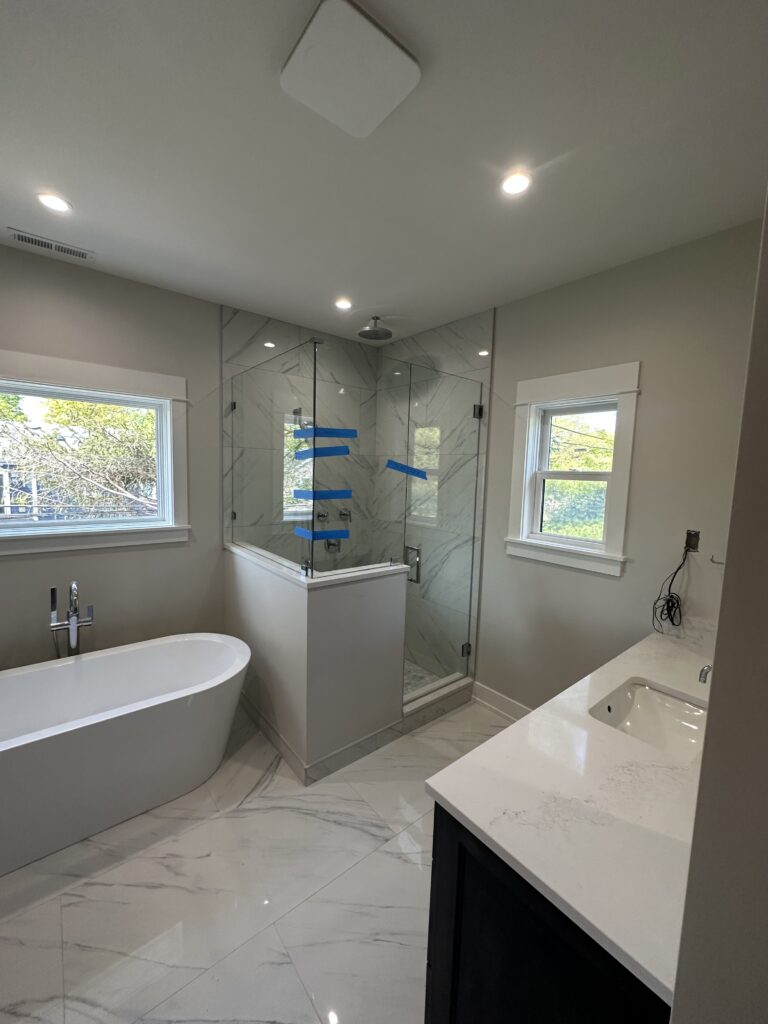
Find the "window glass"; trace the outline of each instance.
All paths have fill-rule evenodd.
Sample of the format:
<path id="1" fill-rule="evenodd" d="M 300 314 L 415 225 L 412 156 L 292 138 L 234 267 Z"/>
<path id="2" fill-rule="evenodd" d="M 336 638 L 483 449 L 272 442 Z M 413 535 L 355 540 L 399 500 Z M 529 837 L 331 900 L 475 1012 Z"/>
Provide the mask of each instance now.
<path id="1" fill-rule="evenodd" d="M 283 427 L 283 520 L 312 518 L 313 504 L 311 500 L 295 497 L 294 490 L 302 490 L 311 491 L 313 487 L 313 459 L 297 460 L 296 453 L 307 447 L 307 440 L 296 438 L 293 433 L 300 427 L 311 426 L 311 421 L 301 419 L 300 409 L 284 416 Z"/>
<path id="2" fill-rule="evenodd" d="M 544 468 L 554 471 L 608 472 L 612 470 L 617 408 L 602 408 L 594 410 L 554 412 L 550 414 L 549 444 Z"/>
<path id="3" fill-rule="evenodd" d="M 48 388 L 23 390 L 0 383 L 0 528 L 43 526 L 91 522 L 156 520 L 162 517 L 163 482 L 158 454 L 163 402 L 152 400 L 116 400 L 89 398 L 87 392 Z"/>
<path id="4" fill-rule="evenodd" d="M 607 487 L 607 481 L 601 480 L 547 479 L 543 481 L 543 493 L 541 503 L 541 533 L 598 542 L 603 541 Z"/>
<path id="5" fill-rule="evenodd" d="M 410 478 L 410 504 L 409 515 L 413 518 L 436 520 L 438 515 L 438 475 L 441 431 L 439 426 L 421 426 L 414 429 L 413 461 L 415 467 L 427 471 L 427 480 L 416 477 Z"/>

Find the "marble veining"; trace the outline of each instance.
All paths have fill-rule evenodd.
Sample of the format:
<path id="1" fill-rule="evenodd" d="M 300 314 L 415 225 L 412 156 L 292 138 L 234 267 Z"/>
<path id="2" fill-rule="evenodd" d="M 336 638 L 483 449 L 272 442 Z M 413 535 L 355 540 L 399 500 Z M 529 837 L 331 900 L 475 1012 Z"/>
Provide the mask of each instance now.
<path id="1" fill-rule="evenodd" d="M 588 710 L 631 676 L 640 676 L 699 702 L 707 700 L 707 690 L 697 681 L 700 666 L 711 659 L 714 636 L 697 632 L 692 641 L 654 634 L 607 663 L 463 759 L 428 780 L 427 789 L 437 801 L 668 1002 L 672 1001 L 701 754 L 690 761 L 668 754 L 593 718 Z"/>
<path id="2" fill-rule="evenodd" d="M 222 767 L 196 791 L 0 879 L 0 1024 L 122 1024 L 202 1021 L 247 1024 L 326 1024 L 332 1009 L 340 1021 L 420 1021 L 423 1011 L 431 839 L 431 802 L 423 780 L 505 726 L 508 721 L 477 704 L 463 707 L 372 752 L 358 762 L 305 789 L 243 712 L 238 712 Z"/>

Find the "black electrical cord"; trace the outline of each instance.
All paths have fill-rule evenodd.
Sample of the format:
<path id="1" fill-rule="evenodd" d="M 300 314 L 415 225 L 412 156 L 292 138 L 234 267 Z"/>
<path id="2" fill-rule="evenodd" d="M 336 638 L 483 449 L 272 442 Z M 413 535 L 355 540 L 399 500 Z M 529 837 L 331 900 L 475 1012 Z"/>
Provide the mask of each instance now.
<path id="1" fill-rule="evenodd" d="M 679 594 L 672 590 L 675 580 L 685 565 L 690 549 L 686 547 L 681 561 L 675 570 L 666 577 L 662 583 L 657 597 L 652 606 L 652 618 L 654 630 L 659 633 L 664 633 L 664 623 L 668 622 L 671 626 L 679 627 L 682 622 L 682 600 Z"/>

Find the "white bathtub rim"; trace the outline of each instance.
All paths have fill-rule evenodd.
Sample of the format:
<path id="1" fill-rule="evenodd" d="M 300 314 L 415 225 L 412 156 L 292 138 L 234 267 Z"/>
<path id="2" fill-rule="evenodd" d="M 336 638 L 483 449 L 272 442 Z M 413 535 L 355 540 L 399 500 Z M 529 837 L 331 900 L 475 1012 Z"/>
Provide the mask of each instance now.
<path id="1" fill-rule="evenodd" d="M 70 657 L 36 663 L 0 672 L 0 689 L 4 674 L 24 675 L 52 664 L 61 665 L 78 660 L 91 660 L 110 656 L 120 652 L 192 640 L 209 640 L 230 647 L 235 655 L 233 664 L 217 675 L 184 689 L 170 690 L 162 694 L 61 723 L 0 741 L 0 752 L 73 731 L 104 721 L 200 693 L 226 683 L 245 671 L 251 658 L 251 651 L 247 644 L 236 637 L 222 633 L 196 632 L 170 635 L 104 649 Z"/>

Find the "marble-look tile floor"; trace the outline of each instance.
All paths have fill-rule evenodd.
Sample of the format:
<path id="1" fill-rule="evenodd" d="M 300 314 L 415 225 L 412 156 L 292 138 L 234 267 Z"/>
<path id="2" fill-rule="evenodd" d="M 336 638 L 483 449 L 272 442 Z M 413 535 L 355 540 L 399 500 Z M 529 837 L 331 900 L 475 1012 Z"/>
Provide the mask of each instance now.
<path id="1" fill-rule="evenodd" d="M 418 691 L 439 681 L 440 677 L 409 660 L 407 658 L 404 663 L 404 697 L 406 700 L 413 697 Z"/>
<path id="2" fill-rule="evenodd" d="M 0 1024 L 161 1024 L 165 1022 L 237 1022 L 241 1024 L 419 1024 L 423 1014 L 433 804 L 424 791 L 424 780 L 510 723 L 483 705 L 469 704 L 401 738 L 305 789 L 260 732 L 240 713 L 223 764 L 210 780 L 191 794 L 0 878 Z"/>

